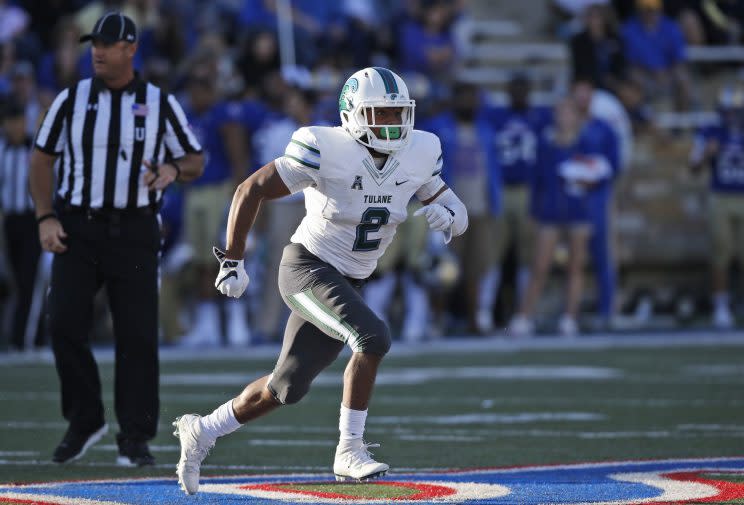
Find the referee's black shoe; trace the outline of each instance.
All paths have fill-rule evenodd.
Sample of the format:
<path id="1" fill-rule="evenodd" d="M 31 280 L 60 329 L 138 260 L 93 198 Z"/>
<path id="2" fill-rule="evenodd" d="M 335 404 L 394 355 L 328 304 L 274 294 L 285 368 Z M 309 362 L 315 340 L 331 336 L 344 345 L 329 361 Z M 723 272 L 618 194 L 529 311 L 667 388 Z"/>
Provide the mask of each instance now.
<path id="1" fill-rule="evenodd" d="M 155 459 L 150 452 L 146 442 L 125 438 L 117 438 L 118 450 L 117 464 L 121 466 L 133 467 L 135 466 L 139 467 L 151 465 L 154 465 Z"/>
<path id="2" fill-rule="evenodd" d="M 88 448 L 100 440 L 108 432 L 108 426 L 104 423 L 101 427 L 91 432 L 82 432 L 70 427 L 67 431 L 63 439 L 54 452 L 52 461 L 56 463 L 65 463 L 76 460 L 84 455 Z"/>

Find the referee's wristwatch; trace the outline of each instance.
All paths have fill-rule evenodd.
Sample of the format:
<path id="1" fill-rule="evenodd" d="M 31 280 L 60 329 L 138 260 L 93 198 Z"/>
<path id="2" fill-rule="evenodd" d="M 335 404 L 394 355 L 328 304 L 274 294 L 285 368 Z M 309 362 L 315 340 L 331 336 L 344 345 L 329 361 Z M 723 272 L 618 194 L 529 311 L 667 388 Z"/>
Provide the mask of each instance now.
<path id="1" fill-rule="evenodd" d="M 170 165 L 174 167 L 176 171 L 176 175 L 174 180 L 177 181 L 179 180 L 181 173 L 181 169 L 177 162 L 171 160 L 164 163 L 165 164 Z"/>
<path id="2" fill-rule="evenodd" d="M 54 212 L 50 212 L 45 214 L 44 214 L 36 218 L 37 224 L 38 225 L 39 225 L 44 221 L 52 218 L 57 219 L 57 214 Z"/>

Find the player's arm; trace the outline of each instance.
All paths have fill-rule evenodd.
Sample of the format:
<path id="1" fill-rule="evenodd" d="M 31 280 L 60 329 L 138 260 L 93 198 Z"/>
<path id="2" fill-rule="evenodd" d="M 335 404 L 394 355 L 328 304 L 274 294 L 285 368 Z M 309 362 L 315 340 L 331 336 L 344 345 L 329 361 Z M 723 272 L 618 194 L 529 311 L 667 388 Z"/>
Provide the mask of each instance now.
<path id="1" fill-rule="evenodd" d="M 55 181 L 54 168 L 55 161 L 62 152 L 67 132 L 67 97 L 70 90 L 66 89 L 59 93 L 45 115 L 39 127 L 35 141 L 35 146 L 31 154 L 29 165 L 29 190 L 35 206 L 35 212 L 39 227 L 39 240 L 44 250 L 59 253 L 65 252 L 66 248 L 63 241 L 67 236 L 61 224 L 54 214 L 53 205 L 54 181 Z"/>
<path id="2" fill-rule="evenodd" d="M 228 218 L 226 237 L 226 258 L 240 261 L 244 255 L 246 238 L 254 223 L 262 202 L 282 197 L 291 193 L 277 171 L 275 162 L 271 161 L 242 182 L 237 188 L 233 197 Z"/>
<path id="3" fill-rule="evenodd" d="M 425 206 L 414 213 L 415 216 L 424 215 L 429 225 L 430 229 L 444 232 L 445 243 L 449 242 L 453 236 L 461 235 L 468 228 L 468 219 L 466 207 L 463 203 L 447 185 L 441 177 L 443 166 L 443 155 L 439 139 L 435 137 L 434 152 L 438 154 L 433 165 L 431 175 L 427 181 L 416 191 L 415 195 Z"/>
<path id="4" fill-rule="evenodd" d="M 54 173 L 54 165 L 57 155 L 45 153 L 36 147 L 31 153 L 29 172 L 29 188 L 35 207 L 36 217 L 38 221 L 40 244 L 44 250 L 56 253 L 64 253 L 67 248 L 63 241 L 67 236 L 60 222 L 56 217 L 53 209 Z"/>

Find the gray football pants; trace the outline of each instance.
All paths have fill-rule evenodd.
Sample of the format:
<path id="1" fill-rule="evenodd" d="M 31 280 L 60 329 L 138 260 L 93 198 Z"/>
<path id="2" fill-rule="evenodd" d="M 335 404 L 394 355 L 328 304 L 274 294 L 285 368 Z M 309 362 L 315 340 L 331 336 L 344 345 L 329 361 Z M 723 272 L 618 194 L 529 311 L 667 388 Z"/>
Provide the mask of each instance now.
<path id="1" fill-rule="evenodd" d="M 302 245 L 292 243 L 285 247 L 279 269 L 279 289 L 283 299 L 292 311 L 285 329 L 282 350 L 268 384 L 269 389 L 277 400 L 284 404 L 296 403 L 309 391 L 310 385 L 317 375 L 335 360 L 346 343 L 353 351 L 384 356 L 391 346 L 391 336 L 386 324 L 368 307 L 359 292 L 365 281 L 345 277 L 332 266 L 311 253 Z"/>

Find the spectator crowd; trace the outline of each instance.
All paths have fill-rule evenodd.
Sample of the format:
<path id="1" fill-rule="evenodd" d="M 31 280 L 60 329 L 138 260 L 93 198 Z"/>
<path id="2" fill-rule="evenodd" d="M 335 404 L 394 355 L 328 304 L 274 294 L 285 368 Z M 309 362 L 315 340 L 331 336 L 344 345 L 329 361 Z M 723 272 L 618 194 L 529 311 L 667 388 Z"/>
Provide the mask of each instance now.
<path id="1" fill-rule="evenodd" d="M 445 180 L 467 205 L 471 224 L 466 234 L 448 245 L 416 217 L 406 222 L 364 290 L 370 306 L 395 329 L 392 333 L 412 342 L 452 334 L 527 336 L 544 329 L 572 337 L 584 329 L 612 330 L 622 309 L 618 300 L 618 271 L 613 234 L 615 187 L 632 163 L 634 137 L 654 132 L 653 114 L 660 107 L 683 113 L 711 106 L 698 90 L 687 60 L 689 46 L 744 44 L 744 2 L 740 0 L 618 0 L 552 0 L 551 37 L 564 41 L 571 57 L 567 87 L 554 104 L 537 103 L 528 66 L 514 71 L 507 82 L 505 103 L 495 100 L 487 88 L 458 78 L 462 63 L 456 27 L 471 18 L 468 0 L 342 0 L 334 3 L 309 0 L 0 0 L 0 87 L 2 122 L 0 141 L 0 187 L 5 245 L 1 268 L 0 301 L 5 309 L 1 345 L 16 349 L 45 345 L 43 306 L 49 259 L 39 251 L 33 214 L 22 179 L 30 145 L 45 110 L 60 90 L 93 73 L 89 47 L 77 41 L 105 12 L 120 11 L 134 20 L 140 32 L 136 66 L 141 76 L 177 96 L 206 155 L 205 175 L 190 185 L 168 188 L 162 210 L 161 342 L 192 347 L 278 342 L 288 313 L 275 287 L 280 252 L 305 212 L 302 195 L 268 203 L 249 241 L 246 262 L 252 282 L 241 300 L 219 299 L 212 283 L 218 267 L 210 249 L 223 243 L 227 210 L 236 185 L 262 165 L 282 155 L 293 131 L 306 124 L 339 125 L 338 96 L 343 79 L 359 68 L 376 65 L 393 69 L 405 79 L 416 102 L 416 128 L 436 133 L 442 142 Z M 744 139 L 744 82 L 724 88 L 717 103 L 718 123 L 703 126 L 691 142 L 690 165 L 698 172 L 711 172 L 712 306 L 715 326 L 728 329 L 736 324 L 728 266 L 736 256 L 744 271 Z M 541 303 L 556 262 L 566 271 L 563 305 L 558 314 L 544 313 Z M 92 331 L 106 338 L 106 317 Z M 291 23 L 290 30 L 279 29 L 287 12 Z M 410 214 L 420 206 L 411 201 Z"/>

